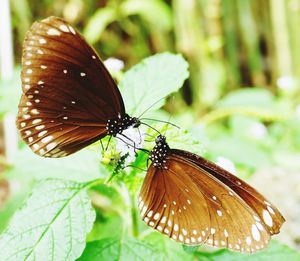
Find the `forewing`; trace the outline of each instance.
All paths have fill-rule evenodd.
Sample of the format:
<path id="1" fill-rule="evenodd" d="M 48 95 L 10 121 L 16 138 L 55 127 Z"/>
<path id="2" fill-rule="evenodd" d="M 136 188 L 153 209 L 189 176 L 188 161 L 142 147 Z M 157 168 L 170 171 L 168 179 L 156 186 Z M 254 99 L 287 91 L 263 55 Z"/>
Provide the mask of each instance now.
<path id="1" fill-rule="evenodd" d="M 119 91 L 112 78 L 95 52 L 77 31 L 63 20 L 55 17 L 50 17 L 42 21 L 34 23 L 26 36 L 23 47 L 22 68 L 21 74 L 23 94 L 20 101 L 17 125 L 24 140 L 36 153 L 43 156 L 52 157 L 66 156 L 88 145 L 98 139 L 106 135 L 106 123 L 108 119 L 116 118 L 119 114 L 124 116 L 125 112 L 123 101 Z"/>
<path id="2" fill-rule="evenodd" d="M 167 158 L 166 169 L 156 169 L 151 165 L 146 176 L 140 195 L 140 201 L 139 205 L 142 217 L 147 224 L 178 242 L 189 245 L 193 245 L 205 242 L 207 244 L 220 247 L 227 247 L 235 251 L 248 252 L 254 252 L 265 247 L 268 243 L 270 238 L 270 234 L 265 228 L 261 220 L 251 208 L 235 193 L 225 185 L 207 172 L 188 160 L 174 154 L 170 154 Z"/>
<path id="3" fill-rule="evenodd" d="M 180 150 L 173 150 L 173 154 L 174 153 L 188 159 L 196 164 L 201 168 L 205 170 L 221 182 L 233 190 L 233 192 L 243 199 L 244 202 L 258 215 L 260 219 L 271 235 L 279 233 L 281 227 L 285 220 L 277 208 L 272 204 L 256 190 L 245 182 L 234 175 L 215 164 L 195 154 Z"/>

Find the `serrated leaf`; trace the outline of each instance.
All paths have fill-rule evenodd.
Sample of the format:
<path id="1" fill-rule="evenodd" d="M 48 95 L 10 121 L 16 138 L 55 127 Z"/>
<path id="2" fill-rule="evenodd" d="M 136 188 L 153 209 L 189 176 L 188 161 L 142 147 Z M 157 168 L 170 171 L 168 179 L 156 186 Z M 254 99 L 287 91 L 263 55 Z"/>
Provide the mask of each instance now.
<path id="1" fill-rule="evenodd" d="M 223 261 L 237 261 L 241 260 L 252 261 L 270 261 L 268 260 L 277 261 L 287 260 L 290 261 L 295 261 L 300 260 L 300 253 L 292 249 L 287 246 L 276 241 L 272 241 L 267 249 L 257 252 L 253 254 L 243 254 L 236 252 L 232 252 L 227 250 L 221 251 L 217 251 L 213 253 L 198 253 L 199 260 L 203 260 L 202 256 L 203 257 L 207 257 L 208 260 Z"/>
<path id="2" fill-rule="evenodd" d="M 22 177 L 26 176 L 28 181 L 28 177 L 36 179 L 57 178 L 77 181 L 84 182 L 107 176 L 107 172 L 103 166 L 99 165 L 100 159 L 99 155 L 93 151 L 89 149 L 85 149 L 67 157 L 55 159 L 49 158 L 45 158 L 38 156 L 31 151 L 28 147 L 25 147 L 21 150 L 20 150 L 16 156 L 15 163 L 14 167 L 10 171 L 10 175 L 14 177 Z"/>
<path id="3" fill-rule="evenodd" d="M 139 116 L 143 112 L 151 106 L 153 107 L 148 111 L 157 109 L 163 105 L 165 97 L 178 90 L 182 86 L 184 81 L 188 76 L 188 64 L 180 54 L 162 53 L 145 59 L 140 63 L 131 68 L 128 72 L 126 72 L 120 84 L 120 88 L 126 107 L 126 111 L 131 115 Z M 155 102 L 159 102 L 158 103 L 154 105 Z"/>
<path id="4" fill-rule="evenodd" d="M 131 261 L 140 260 L 160 260 L 156 249 L 151 244 L 132 238 L 127 238 L 122 240 L 114 238 L 106 238 L 101 240 L 95 241 L 88 243 L 86 248 L 82 256 L 77 261 L 92 261 L 96 260 L 115 261 L 115 260 L 122 261 L 133 260 Z"/>
<path id="5" fill-rule="evenodd" d="M 95 218 L 95 213 L 91 206 L 89 198 L 86 192 L 87 183 L 79 183 L 63 180 L 53 179 L 39 182 L 22 208 L 16 212 L 4 233 L 0 236 L 0 260 L 39 260 L 43 261 L 52 260 L 74 260 L 80 256 L 85 246 L 86 236 L 91 229 Z"/>

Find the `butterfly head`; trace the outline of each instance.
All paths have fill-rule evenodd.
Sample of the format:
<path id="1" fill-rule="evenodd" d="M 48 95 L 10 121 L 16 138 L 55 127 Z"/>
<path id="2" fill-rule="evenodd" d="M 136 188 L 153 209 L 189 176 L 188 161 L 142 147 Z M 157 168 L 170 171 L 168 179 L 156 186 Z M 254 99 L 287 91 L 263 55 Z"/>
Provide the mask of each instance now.
<path id="1" fill-rule="evenodd" d="M 170 149 L 166 141 L 166 137 L 162 135 L 159 135 L 155 140 L 156 145 L 155 146 L 151 152 L 149 158 L 152 162 L 154 167 L 162 169 L 163 168 L 167 169 L 166 163 L 166 159 L 168 152 Z"/>
<path id="2" fill-rule="evenodd" d="M 112 119 L 108 120 L 106 125 L 107 133 L 107 134 L 115 137 L 117 134 L 121 134 L 124 130 L 129 128 L 130 127 L 138 128 L 141 124 L 140 120 L 138 118 L 134 117 L 130 117 L 130 116 L 126 114 L 123 117 L 120 113 L 117 118 Z"/>
<path id="3" fill-rule="evenodd" d="M 132 127 L 137 128 L 141 125 L 141 121 L 137 118 L 135 117 L 131 117 L 132 124 L 131 125 Z"/>

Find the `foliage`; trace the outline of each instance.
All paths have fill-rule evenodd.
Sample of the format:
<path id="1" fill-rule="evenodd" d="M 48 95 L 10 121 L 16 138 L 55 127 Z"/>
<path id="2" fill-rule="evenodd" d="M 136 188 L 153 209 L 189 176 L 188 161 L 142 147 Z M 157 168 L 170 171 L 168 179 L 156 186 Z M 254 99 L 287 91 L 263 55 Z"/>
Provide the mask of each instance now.
<path id="1" fill-rule="evenodd" d="M 137 215 L 136 197 L 143 179 L 147 156 L 141 151 L 132 163 L 133 168 L 120 169 L 113 178 L 112 173 L 116 167 L 121 153 L 117 151 L 117 141 L 113 141 L 101 163 L 98 157 L 99 148 L 98 144 L 65 159 L 40 159 L 24 148 L 20 151 L 15 164 L 6 173 L 8 179 L 18 181 L 29 190 L 34 180 L 39 180 L 20 209 L 16 210 L 7 227 L 0 238 L 1 260 L 73 260 L 77 258 L 81 260 L 195 260 L 216 260 L 220 259 L 231 260 L 240 259 L 243 255 L 224 250 L 209 252 L 203 247 L 185 248 L 145 226 Z M 203 153 L 203 143 L 198 141 L 206 137 L 206 142 L 211 145 L 207 156 L 214 160 L 220 155 L 230 158 L 235 164 L 242 175 L 249 175 L 259 166 L 274 162 L 273 155 L 283 147 L 293 147 L 298 146 L 293 139 L 285 139 L 282 134 L 291 126 L 289 122 L 294 115 L 282 118 L 282 105 L 284 98 L 276 98 L 272 93 L 258 88 L 232 92 L 218 103 L 213 111 L 204 118 L 202 124 L 194 125 L 190 132 L 160 123 L 153 125 L 159 131 L 166 134 L 172 147 L 189 149 L 198 153 Z M 127 106 L 134 114 L 142 112 L 161 98 L 176 92 L 188 76 L 186 61 L 179 55 L 164 53 L 148 58 L 125 73 L 121 82 L 121 90 Z M 252 260 L 267 260 L 275 255 L 292 260 L 300 259 L 299 253 L 275 241 L 267 250 L 245 257 Z M 168 120 L 165 115 L 158 110 L 167 100 L 163 99 L 160 103 L 151 108 L 151 117 Z M 157 135 L 153 129 L 143 128 L 152 137 Z M 2 210 L 4 214 L 8 211 L 7 217 L 17 206 Z M 221 109 L 226 112 L 217 117 L 212 114 Z M 300 128 L 300 124 L 295 124 L 292 131 L 297 132 Z M 147 93 L 147 99 L 142 102 L 136 102 L 143 99 L 142 93 Z M 144 147 L 151 149 L 154 139 Z M 269 129 L 263 124 L 269 122 Z M 279 144 L 274 145 L 276 140 L 280 140 Z M 257 113 L 251 113 L 254 107 Z M 261 131 L 257 133 L 257 125 Z M 267 117 L 268 113 L 273 117 Z"/>

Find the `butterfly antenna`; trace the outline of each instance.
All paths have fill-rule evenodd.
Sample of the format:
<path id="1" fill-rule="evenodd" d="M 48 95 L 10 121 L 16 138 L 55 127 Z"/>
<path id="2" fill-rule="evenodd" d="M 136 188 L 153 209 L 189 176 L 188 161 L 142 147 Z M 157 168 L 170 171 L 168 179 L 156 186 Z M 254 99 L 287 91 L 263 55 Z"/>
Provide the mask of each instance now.
<path id="1" fill-rule="evenodd" d="M 104 147 L 101 139 L 100 138 L 100 142 L 103 153 L 104 151 Z"/>
<path id="2" fill-rule="evenodd" d="M 136 147 L 133 145 L 127 142 L 118 136 L 116 138 L 123 142 L 127 145 L 135 149 L 146 153 L 149 154 L 149 151 L 147 149 Z"/>
<path id="3" fill-rule="evenodd" d="M 179 129 L 181 128 L 177 125 L 173 123 L 168 121 L 160 120 L 149 118 L 140 118 L 140 120 L 149 120 L 165 123 L 167 123 Z"/>
<path id="4" fill-rule="evenodd" d="M 150 125 L 143 122 L 140 123 L 150 128 L 155 131 L 160 135 L 162 134 L 156 129 Z"/>
<path id="5" fill-rule="evenodd" d="M 148 111 L 155 105 L 164 99 L 165 99 L 165 96 L 156 101 L 147 108 L 139 115 L 138 119 L 140 119 L 140 117 L 146 113 Z"/>
<path id="6" fill-rule="evenodd" d="M 112 136 L 110 136 L 106 146 L 105 151 L 107 151 L 109 145 L 111 140 Z"/>
<path id="7" fill-rule="evenodd" d="M 167 122 L 166 128 L 163 136 L 166 136 L 166 133 L 170 124 L 171 124 L 170 121 L 172 114 L 173 113 L 170 113 L 169 118 Z M 172 96 L 172 106 L 174 103 L 174 96 Z"/>

